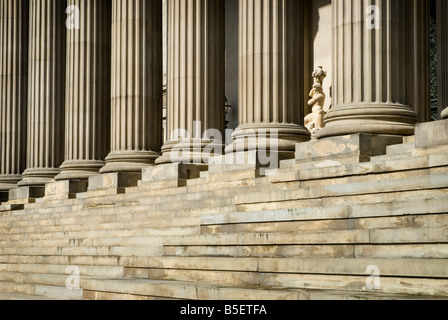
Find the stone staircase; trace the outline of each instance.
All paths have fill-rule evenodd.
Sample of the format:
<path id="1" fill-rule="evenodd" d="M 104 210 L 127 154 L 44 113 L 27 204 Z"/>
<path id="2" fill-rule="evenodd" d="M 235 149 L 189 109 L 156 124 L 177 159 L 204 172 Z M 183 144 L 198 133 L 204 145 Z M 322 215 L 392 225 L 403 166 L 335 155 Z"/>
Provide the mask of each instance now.
<path id="1" fill-rule="evenodd" d="M 251 299 L 447 299 L 448 292 L 448 144 L 421 148 L 416 148 L 415 137 L 406 137 L 403 142 L 388 145 L 379 153 L 331 155 L 320 163 L 311 158 L 280 161 L 279 169 L 260 174 L 260 168 L 241 168 L 229 165 L 222 171 L 220 166 L 211 164 L 206 172 L 203 168 L 194 174 L 181 165 L 145 169 L 138 184 L 130 187 L 117 187 L 60 195 L 47 195 L 42 198 L 9 201 L 0 205 L 0 299 L 224 299 L 228 300 Z M 161 181 L 146 181 L 146 177 L 158 176 L 153 170 L 163 170 L 183 173 Z"/>

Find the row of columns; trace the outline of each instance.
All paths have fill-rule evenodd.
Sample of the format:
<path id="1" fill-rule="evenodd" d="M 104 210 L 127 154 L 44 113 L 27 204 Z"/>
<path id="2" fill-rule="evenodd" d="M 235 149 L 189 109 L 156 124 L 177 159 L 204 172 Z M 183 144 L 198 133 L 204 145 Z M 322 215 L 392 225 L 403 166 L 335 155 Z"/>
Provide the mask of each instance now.
<path id="1" fill-rule="evenodd" d="M 225 0 L 168 0 L 168 112 L 167 116 L 168 140 L 162 148 L 162 2 L 158 0 L 3 0 L 0 9 L 1 29 L 0 188 L 8 189 L 18 183 L 23 186 L 42 185 L 51 180 L 84 179 L 101 172 L 136 172 L 147 166 L 178 161 L 200 163 L 206 160 L 202 151 L 206 148 L 218 153 L 224 149 L 225 27 Z M 427 47 L 426 38 L 429 0 L 384 0 L 333 0 L 333 106 L 328 115 L 326 128 L 320 132 L 320 138 L 355 133 L 411 135 L 421 110 L 426 110 L 427 91 L 425 62 L 428 56 L 420 49 Z M 278 152 L 293 152 L 296 143 L 310 139 L 303 125 L 304 110 L 310 85 L 308 47 L 310 29 L 306 23 L 308 0 L 239 0 L 239 127 L 233 135 L 236 140 L 274 129 L 278 135 Z M 366 7 L 373 4 L 380 8 L 379 29 L 366 28 Z M 65 9 L 71 5 L 79 7 L 80 29 L 66 27 Z M 226 152 L 249 151 L 261 146 L 257 144 L 231 144 Z M 221 140 L 215 133 L 205 134 L 211 128 L 221 133 Z M 262 147 L 269 147 L 269 139 L 264 139 Z M 178 154 L 179 143 L 184 153 Z"/>

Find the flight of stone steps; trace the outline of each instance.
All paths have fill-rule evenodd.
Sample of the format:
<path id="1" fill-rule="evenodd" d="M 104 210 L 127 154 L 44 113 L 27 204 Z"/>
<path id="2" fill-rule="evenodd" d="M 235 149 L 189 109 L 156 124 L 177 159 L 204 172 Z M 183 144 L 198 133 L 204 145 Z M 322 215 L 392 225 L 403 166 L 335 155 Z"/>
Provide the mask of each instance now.
<path id="1" fill-rule="evenodd" d="M 236 166 L 227 166 L 228 170 L 220 170 L 220 166 L 210 165 L 209 170 L 195 173 L 192 178 L 185 175 L 159 182 L 145 182 L 146 173 L 136 186 L 107 189 L 3 203 L 0 207 L 0 299 L 44 298 L 55 299 L 282 299 L 447 299 L 448 292 L 448 145 L 416 148 L 415 137 L 406 137 L 402 143 L 387 146 L 386 153 L 355 162 L 352 157 L 334 157 L 339 163 L 329 162 L 317 168 L 312 161 L 283 160 L 278 170 L 268 170 L 262 175 L 259 167 L 240 169 Z"/>

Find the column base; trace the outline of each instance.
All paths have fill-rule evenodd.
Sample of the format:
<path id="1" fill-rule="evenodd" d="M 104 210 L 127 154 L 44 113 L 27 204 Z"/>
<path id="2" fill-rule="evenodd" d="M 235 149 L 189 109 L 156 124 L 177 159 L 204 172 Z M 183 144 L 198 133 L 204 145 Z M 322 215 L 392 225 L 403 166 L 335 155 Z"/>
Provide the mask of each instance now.
<path id="1" fill-rule="evenodd" d="M 66 161 L 61 165 L 60 170 L 61 172 L 54 178 L 56 181 L 67 180 L 87 180 L 91 176 L 99 174 L 100 169 L 105 165 L 105 161 L 87 161 L 79 160 L 81 161 L 76 161 L 70 160 L 72 161 Z"/>
<path id="2" fill-rule="evenodd" d="M 222 155 L 224 151 L 224 144 L 220 141 L 197 139 L 183 139 L 185 140 L 173 141 L 169 141 L 162 147 L 162 156 L 156 160 L 156 165 L 173 163 L 192 164 L 208 164 L 210 157 L 211 157 L 217 154 Z"/>
<path id="3" fill-rule="evenodd" d="M 370 105 L 340 106 L 334 109 L 330 109 L 329 113 L 325 116 L 325 127 L 318 131 L 316 135 L 318 139 L 355 134 L 390 135 L 405 136 L 409 136 L 414 134 L 415 126 L 417 122 L 417 117 L 414 111 L 407 106 L 394 104 L 388 105 L 383 104 L 379 106 L 374 104 Z"/>
<path id="4" fill-rule="evenodd" d="M 22 180 L 18 184 L 19 187 L 37 186 L 44 187 L 48 183 L 54 181 L 54 177 L 60 173 L 60 169 L 48 168 L 41 169 L 27 169 L 22 175 Z"/>
<path id="5" fill-rule="evenodd" d="M 18 183 L 22 180 L 22 176 L 20 175 L 0 175 L 0 192 L 6 192 L 6 193 L 11 189 L 16 188 Z"/>
<path id="6" fill-rule="evenodd" d="M 109 154 L 106 158 L 106 165 L 100 169 L 99 173 L 108 173 L 127 172 L 140 173 L 141 175 L 141 170 L 144 168 L 155 164 L 155 160 L 160 156 L 160 153 L 155 152 L 151 151 L 126 151 L 124 152 L 113 152 Z"/>
<path id="7" fill-rule="evenodd" d="M 260 151 L 270 153 L 275 153 L 279 155 L 280 160 L 294 158 L 295 146 L 298 143 L 305 142 L 310 140 L 310 133 L 304 126 L 292 124 L 283 124 L 261 123 L 259 124 L 254 124 L 242 125 L 237 128 L 233 134 L 233 143 L 226 148 L 226 154 L 251 151 Z"/>

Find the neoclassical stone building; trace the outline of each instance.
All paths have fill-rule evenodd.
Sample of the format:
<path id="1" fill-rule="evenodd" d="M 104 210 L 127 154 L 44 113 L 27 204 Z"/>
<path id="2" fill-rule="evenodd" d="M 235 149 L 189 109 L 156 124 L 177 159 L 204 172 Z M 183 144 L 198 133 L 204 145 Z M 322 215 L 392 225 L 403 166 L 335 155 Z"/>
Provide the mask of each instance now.
<path id="1" fill-rule="evenodd" d="M 446 57 L 446 4 L 442 1 L 239 1 L 169 1 L 166 12 L 167 34 L 166 74 L 167 94 L 166 130 L 168 138 L 163 142 L 162 119 L 163 58 L 162 1 L 3 1 L 1 5 L 1 170 L 0 181 L 3 192 L 15 186 L 41 186 L 53 179 L 83 179 L 100 172 L 137 171 L 148 164 L 170 163 L 170 150 L 182 140 L 188 145 L 196 138 L 202 146 L 199 150 L 184 151 L 184 161 L 202 162 L 201 150 L 212 141 L 201 135 L 209 129 L 216 129 L 224 135 L 225 112 L 224 101 L 226 94 L 234 106 L 231 116 L 238 115 L 238 129 L 234 138 L 248 130 L 278 129 L 282 151 L 293 151 L 295 143 L 309 139 L 309 134 L 303 125 L 303 118 L 310 111 L 306 103 L 311 85 L 311 72 L 316 65 L 323 65 L 330 71 L 326 89 L 331 110 L 326 117 L 326 128 L 319 133 L 319 138 L 358 133 L 413 135 L 415 123 L 429 121 L 429 21 L 431 4 L 437 6 L 438 93 L 439 114 L 447 104 Z M 223 137 L 213 142 L 213 150 L 223 150 L 225 142 Z M 193 128 L 195 120 L 200 127 Z"/>
<path id="2" fill-rule="evenodd" d="M 378 266 L 385 277 L 381 294 L 448 296 L 447 177 L 448 113 L 448 2 L 444 0 L 0 0 L 0 300 L 4 292 L 57 297 L 65 283 L 63 266 L 81 267 L 81 291 L 63 291 L 67 298 L 185 298 L 190 299 L 291 298 L 315 297 L 308 290 L 343 290 L 341 297 L 356 297 L 367 288 L 359 278 L 370 265 Z M 325 110 L 324 127 L 311 134 L 305 126 L 305 116 L 315 113 L 316 106 Z M 276 155 L 267 172 L 261 156 Z M 321 95 L 319 101 L 310 98 L 311 88 Z M 319 66 L 322 77 L 311 76 Z M 17 281 L 14 272 L 28 275 Z"/>

